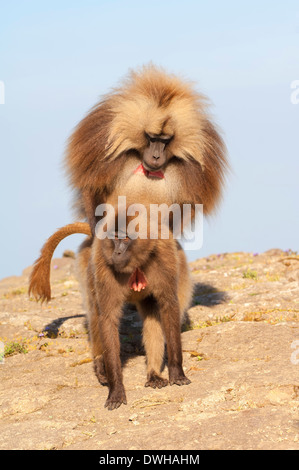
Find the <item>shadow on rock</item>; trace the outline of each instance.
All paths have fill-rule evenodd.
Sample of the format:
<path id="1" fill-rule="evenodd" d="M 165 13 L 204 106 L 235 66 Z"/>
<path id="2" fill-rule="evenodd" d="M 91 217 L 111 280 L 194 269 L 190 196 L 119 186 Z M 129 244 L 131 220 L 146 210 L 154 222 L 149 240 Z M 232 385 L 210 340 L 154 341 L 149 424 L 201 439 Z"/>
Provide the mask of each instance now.
<path id="1" fill-rule="evenodd" d="M 197 306 L 203 306 L 207 307 L 212 308 L 220 304 L 227 303 L 230 299 L 227 293 L 223 291 L 220 291 L 212 285 L 198 282 L 199 283 L 195 283 L 193 290 L 193 295 L 191 303 L 190 308 Z M 192 322 L 188 313 L 186 312 L 182 326 L 182 331 L 188 331 L 192 326 Z"/>
<path id="2" fill-rule="evenodd" d="M 229 302 L 229 297 L 226 292 L 220 291 L 212 285 L 201 283 L 196 283 L 194 287 L 192 300 L 191 307 L 199 305 L 210 307 L 224 303 Z"/>
<path id="3" fill-rule="evenodd" d="M 45 326 L 42 332 L 46 332 L 49 337 L 53 338 L 57 338 L 59 334 L 59 329 L 63 324 L 65 322 L 68 320 L 76 318 L 85 318 L 85 315 L 81 314 L 77 315 L 69 316 L 59 318 L 54 320 L 50 323 Z M 87 329 L 87 326 L 85 322 L 84 325 Z"/>

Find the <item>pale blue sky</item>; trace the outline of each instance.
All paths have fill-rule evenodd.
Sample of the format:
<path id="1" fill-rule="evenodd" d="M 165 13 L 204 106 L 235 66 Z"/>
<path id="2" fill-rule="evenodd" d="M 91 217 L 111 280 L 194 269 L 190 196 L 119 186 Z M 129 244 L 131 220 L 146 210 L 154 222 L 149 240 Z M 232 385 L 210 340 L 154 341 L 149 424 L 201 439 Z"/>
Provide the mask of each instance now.
<path id="1" fill-rule="evenodd" d="M 68 137 L 77 123 L 97 100 L 120 80 L 128 70 L 150 61 L 197 83 L 197 88 L 209 96 L 213 104 L 214 117 L 223 130 L 233 171 L 227 185 L 222 204 L 217 214 L 204 225 L 204 247 L 197 253 L 188 253 L 190 259 L 216 253 L 235 251 L 260 252 L 273 247 L 298 250 L 299 153 L 298 148 L 299 106 L 291 103 L 291 82 L 299 79 L 299 4 L 296 0 L 274 1 L 157 1 L 145 2 L 129 0 L 93 1 L 56 1 L 49 2 L 13 0 L 9 2 L 0 1 L 0 79 L 5 85 L 5 104 L 0 104 L 1 208 L 1 245 L 0 278 L 19 273 L 35 260 L 44 241 L 57 228 L 72 221 L 71 196 L 61 165 Z M 67 248 L 76 249 L 82 237 L 76 235 L 63 242 L 55 255 Z"/>

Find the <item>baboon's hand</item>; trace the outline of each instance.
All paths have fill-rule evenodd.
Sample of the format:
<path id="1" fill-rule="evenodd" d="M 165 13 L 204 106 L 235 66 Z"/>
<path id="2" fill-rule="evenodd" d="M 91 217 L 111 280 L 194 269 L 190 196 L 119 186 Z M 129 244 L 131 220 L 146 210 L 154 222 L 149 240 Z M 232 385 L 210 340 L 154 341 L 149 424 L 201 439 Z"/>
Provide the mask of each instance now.
<path id="1" fill-rule="evenodd" d="M 118 408 L 123 404 L 127 404 L 127 401 L 125 392 L 123 388 L 115 388 L 114 390 L 110 392 L 105 404 L 105 407 L 109 408 L 107 409 L 109 410 L 113 410 Z"/>

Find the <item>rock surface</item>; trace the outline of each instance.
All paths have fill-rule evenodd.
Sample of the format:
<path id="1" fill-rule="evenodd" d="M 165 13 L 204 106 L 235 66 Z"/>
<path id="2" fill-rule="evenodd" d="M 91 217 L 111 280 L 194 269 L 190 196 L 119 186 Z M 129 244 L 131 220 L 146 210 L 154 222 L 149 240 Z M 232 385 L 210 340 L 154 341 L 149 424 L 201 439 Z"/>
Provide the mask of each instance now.
<path id="1" fill-rule="evenodd" d="M 141 323 L 135 311 L 128 306 L 120 330 L 122 345 L 123 371 L 128 404 L 112 412 L 104 408 L 108 388 L 100 386 L 93 372 L 81 296 L 75 276 L 75 260 L 71 258 L 54 259 L 52 263 L 52 301 L 44 306 L 27 297 L 29 267 L 19 276 L 0 280 L 0 339 L 5 345 L 6 357 L 0 367 L 0 412 L 1 424 L 0 449 L 34 449 L 161 450 L 240 449 L 299 449 L 299 257 L 294 253 L 276 249 L 261 254 L 235 253 L 215 255 L 190 263 L 195 283 L 193 301 L 182 330 L 184 368 L 192 383 L 187 386 L 168 386 L 160 390 L 145 388 L 145 359 L 141 343 Z M 167 366 L 162 374 L 167 378 Z"/>

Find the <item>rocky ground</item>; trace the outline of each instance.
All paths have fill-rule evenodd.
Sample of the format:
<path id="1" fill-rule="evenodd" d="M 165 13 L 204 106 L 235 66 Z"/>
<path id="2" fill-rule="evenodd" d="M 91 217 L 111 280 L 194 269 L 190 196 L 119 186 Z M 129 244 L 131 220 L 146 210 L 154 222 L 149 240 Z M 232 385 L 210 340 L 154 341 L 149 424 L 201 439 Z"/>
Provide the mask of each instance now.
<path id="1" fill-rule="evenodd" d="M 28 267 L 20 277 L 10 277 L 0 281 L 0 340 L 4 343 L 5 357 L 0 366 L 0 410 L 1 424 L 0 449 L 95 449 L 102 450 L 121 449 L 141 450 L 258 449 L 299 449 L 299 256 L 292 252 L 270 250 L 262 254 L 234 253 L 215 255 L 190 263 L 195 283 L 193 302 L 183 327 L 184 368 L 192 383 L 186 387 L 169 386 L 159 390 L 145 388 L 145 359 L 141 345 L 140 322 L 134 310 L 128 306 L 121 328 L 124 381 L 129 404 L 111 412 L 104 408 L 108 388 L 100 386 L 93 372 L 80 293 L 74 273 L 74 258 L 54 259 L 52 263 L 52 301 L 45 306 L 27 297 Z M 167 366 L 163 373 L 167 377 Z"/>

